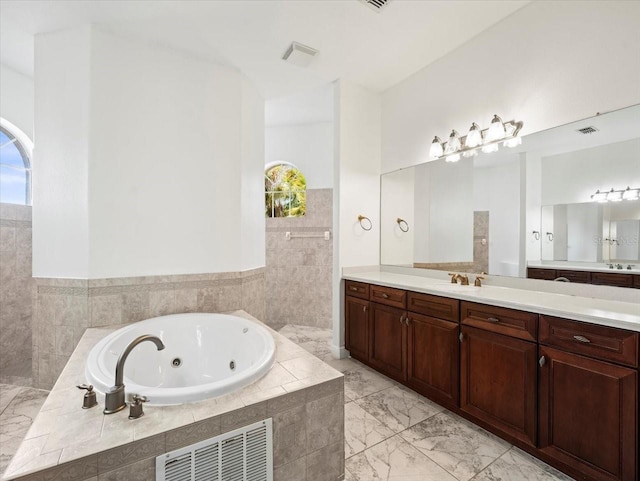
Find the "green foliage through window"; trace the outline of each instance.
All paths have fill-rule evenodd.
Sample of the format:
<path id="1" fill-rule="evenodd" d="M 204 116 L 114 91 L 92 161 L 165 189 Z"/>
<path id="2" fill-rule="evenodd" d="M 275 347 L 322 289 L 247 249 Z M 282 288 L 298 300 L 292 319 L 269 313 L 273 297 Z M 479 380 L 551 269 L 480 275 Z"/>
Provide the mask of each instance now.
<path id="1" fill-rule="evenodd" d="M 305 215 L 306 209 L 306 180 L 303 174 L 294 166 L 287 164 L 278 164 L 266 170 L 265 175 L 265 211 L 266 217 L 296 217 Z"/>

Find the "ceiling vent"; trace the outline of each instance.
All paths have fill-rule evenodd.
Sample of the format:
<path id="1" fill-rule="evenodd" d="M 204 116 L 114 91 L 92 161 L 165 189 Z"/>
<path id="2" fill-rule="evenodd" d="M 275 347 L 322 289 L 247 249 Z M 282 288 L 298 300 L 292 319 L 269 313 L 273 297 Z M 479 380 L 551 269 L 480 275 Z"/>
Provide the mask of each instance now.
<path id="1" fill-rule="evenodd" d="M 318 52 L 318 50 L 294 41 L 284 54 L 283 59 L 284 60 L 294 65 L 301 67 L 305 67 L 309 65 Z"/>
<path id="2" fill-rule="evenodd" d="M 383 11 L 381 10 L 385 7 L 386 7 L 390 0 L 358 0 L 362 3 L 366 5 L 371 9 L 377 12 Z"/>
<path id="3" fill-rule="evenodd" d="M 592 126 L 588 126 L 590 127 L 585 127 L 577 130 L 577 132 L 585 135 L 587 134 L 591 134 L 599 131 L 598 130 L 598 129 Z"/>

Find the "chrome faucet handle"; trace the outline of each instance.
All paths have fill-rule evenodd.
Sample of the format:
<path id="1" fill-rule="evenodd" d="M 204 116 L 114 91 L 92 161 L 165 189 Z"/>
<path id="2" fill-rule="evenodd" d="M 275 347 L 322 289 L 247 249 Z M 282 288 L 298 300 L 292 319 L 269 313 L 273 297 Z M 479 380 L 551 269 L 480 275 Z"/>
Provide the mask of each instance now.
<path id="1" fill-rule="evenodd" d="M 449 276 L 451 276 L 451 283 L 456 284 L 459 277 L 459 274 L 453 273 L 448 273 Z"/>
<path id="2" fill-rule="evenodd" d="M 87 409 L 91 408 L 97 405 L 97 398 L 94 389 L 93 385 L 82 384 L 77 386 L 79 389 L 88 391 L 84 395 L 83 400 L 83 404 L 82 408 Z"/>
<path id="3" fill-rule="evenodd" d="M 143 403 L 150 400 L 145 396 L 139 395 L 134 393 L 131 399 L 134 401 L 130 404 L 130 408 L 129 419 L 136 419 L 144 415 L 143 407 Z"/>

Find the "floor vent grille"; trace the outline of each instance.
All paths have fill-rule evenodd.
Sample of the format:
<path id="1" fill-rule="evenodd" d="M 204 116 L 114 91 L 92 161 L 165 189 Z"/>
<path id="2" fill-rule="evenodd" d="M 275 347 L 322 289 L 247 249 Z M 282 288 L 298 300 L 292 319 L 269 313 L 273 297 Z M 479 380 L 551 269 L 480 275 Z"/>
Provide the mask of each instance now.
<path id="1" fill-rule="evenodd" d="M 273 481 L 272 430 L 272 419 L 267 419 L 228 433 L 156 457 L 156 481 Z"/>

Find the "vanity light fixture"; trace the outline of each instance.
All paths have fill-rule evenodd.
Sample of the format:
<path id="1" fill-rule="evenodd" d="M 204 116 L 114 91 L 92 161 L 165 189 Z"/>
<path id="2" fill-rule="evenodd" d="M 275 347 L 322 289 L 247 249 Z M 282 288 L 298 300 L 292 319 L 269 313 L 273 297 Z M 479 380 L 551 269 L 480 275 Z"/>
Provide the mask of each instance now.
<path id="1" fill-rule="evenodd" d="M 486 135 L 486 138 L 489 142 L 502 139 L 506 137 L 506 132 L 505 125 L 500 117 L 496 114 L 492 120 L 489 128 Z"/>
<path id="2" fill-rule="evenodd" d="M 430 149 L 430 157 L 434 159 L 438 158 L 443 156 L 444 152 L 443 144 L 441 139 L 437 136 L 435 136 L 432 142 Z"/>
<path id="3" fill-rule="evenodd" d="M 489 153 L 498 151 L 500 141 L 504 147 L 514 147 L 521 145 L 522 141 L 518 134 L 524 123 L 520 121 L 513 121 L 503 122 L 499 115 L 494 115 L 490 127 L 483 130 L 474 122 L 473 122 L 466 136 L 460 137 L 456 130 L 452 130 L 447 142 L 443 142 L 438 136 L 434 137 L 430 148 L 429 155 L 432 160 L 444 158 L 448 162 L 457 162 L 462 157 L 469 158 L 475 156 L 480 152 Z"/>
<path id="4" fill-rule="evenodd" d="M 622 196 L 623 200 L 638 200 L 640 196 L 640 189 L 632 189 L 628 186 L 627 189 L 623 191 Z"/>
<path id="5" fill-rule="evenodd" d="M 612 188 L 608 191 L 603 191 L 597 190 L 591 197 L 592 201 L 601 203 L 610 202 L 619 202 L 623 200 L 638 200 L 640 197 L 640 188 L 633 188 L 627 187 L 626 189 L 620 190 L 616 190 Z"/>

